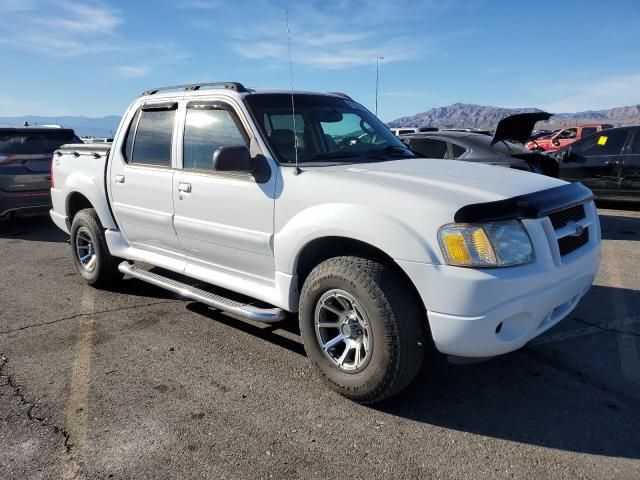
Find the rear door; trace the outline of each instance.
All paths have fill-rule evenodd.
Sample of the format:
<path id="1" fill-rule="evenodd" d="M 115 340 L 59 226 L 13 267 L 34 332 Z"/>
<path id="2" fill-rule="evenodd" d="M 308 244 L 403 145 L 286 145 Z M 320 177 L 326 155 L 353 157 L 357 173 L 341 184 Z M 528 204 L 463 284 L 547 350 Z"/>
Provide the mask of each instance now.
<path id="1" fill-rule="evenodd" d="M 631 129 L 631 137 L 628 145 L 623 155 L 621 168 L 622 174 L 622 194 L 634 197 L 640 197 L 640 128 Z"/>
<path id="2" fill-rule="evenodd" d="M 129 120 L 124 139 L 118 139 L 111 154 L 109 177 L 112 207 L 116 221 L 130 243 L 135 247 L 164 255 L 182 257 L 176 233 L 173 226 L 173 203 L 174 149 L 173 145 L 174 131 L 177 127 L 176 116 L 178 105 L 177 101 L 157 102 L 143 105 Z"/>
<path id="3" fill-rule="evenodd" d="M 620 188 L 622 152 L 629 134 L 627 129 L 621 130 L 610 130 L 596 133 L 571 145 L 570 157 L 563 160 L 560 165 L 560 178 L 572 181 L 580 181 L 596 193 L 603 194 L 611 194 Z"/>
<path id="4" fill-rule="evenodd" d="M 228 102 L 213 100 L 194 100 L 187 104 L 183 131 L 180 136 L 182 168 L 177 170 L 173 182 L 175 212 L 174 225 L 187 260 L 187 273 L 200 278 L 209 278 L 212 271 L 222 275 L 231 274 L 262 283 L 273 282 L 275 269 L 272 241 L 276 178 L 271 172 L 259 177 L 247 172 L 221 172 L 213 170 L 212 157 L 217 148 L 228 146 L 250 146 L 249 126 Z"/>

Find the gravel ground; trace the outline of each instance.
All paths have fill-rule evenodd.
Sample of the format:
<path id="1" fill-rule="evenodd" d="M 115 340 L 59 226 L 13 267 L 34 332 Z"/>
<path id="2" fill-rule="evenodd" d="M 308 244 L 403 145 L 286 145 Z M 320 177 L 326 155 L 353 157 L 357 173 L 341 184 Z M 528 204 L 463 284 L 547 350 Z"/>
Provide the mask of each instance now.
<path id="1" fill-rule="evenodd" d="M 276 327 L 238 320 L 129 278 L 114 291 L 98 291 L 85 286 L 73 268 L 66 237 L 45 217 L 21 219 L 0 225 L 0 473 L 1 478 L 367 478 L 621 478 L 640 479 L 640 211 L 602 209 L 603 260 L 596 284 L 569 318 L 518 352 L 473 365 L 452 365 L 439 357 L 426 367 L 415 385 L 397 397 L 372 407 L 357 405 L 334 394 L 319 381 L 305 357 L 294 318 Z"/>

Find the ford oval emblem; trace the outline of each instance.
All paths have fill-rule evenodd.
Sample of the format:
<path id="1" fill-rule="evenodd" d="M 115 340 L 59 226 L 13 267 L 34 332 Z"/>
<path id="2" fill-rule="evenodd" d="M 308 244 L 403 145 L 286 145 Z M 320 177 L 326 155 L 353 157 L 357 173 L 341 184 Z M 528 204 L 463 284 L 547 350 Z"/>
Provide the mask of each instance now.
<path id="1" fill-rule="evenodd" d="M 580 225 L 576 224 L 574 227 L 574 231 L 572 235 L 575 237 L 581 237 L 584 232 L 584 227 Z"/>

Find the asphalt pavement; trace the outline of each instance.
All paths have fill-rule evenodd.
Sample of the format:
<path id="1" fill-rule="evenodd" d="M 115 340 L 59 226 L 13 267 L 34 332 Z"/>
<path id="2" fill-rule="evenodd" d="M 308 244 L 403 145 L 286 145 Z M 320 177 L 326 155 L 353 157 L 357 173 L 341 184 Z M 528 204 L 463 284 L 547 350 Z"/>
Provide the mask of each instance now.
<path id="1" fill-rule="evenodd" d="M 430 361 L 415 384 L 399 396 L 374 406 L 360 406 L 333 393 L 318 380 L 305 356 L 294 317 L 280 325 L 270 326 L 239 320 L 130 278 L 112 291 L 98 291 L 85 285 L 73 267 L 66 235 L 56 229 L 47 217 L 33 217 L 0 224 L 0 477 L 4 479 L 90 478 L 166 479 L 171 478 L 467 478 L 640 479 L 640 210 L 601 209 L 603 259 L 597 282 L 570 317 L 519 351 L 478 364 L 452 365 L 439 356 Z"/>

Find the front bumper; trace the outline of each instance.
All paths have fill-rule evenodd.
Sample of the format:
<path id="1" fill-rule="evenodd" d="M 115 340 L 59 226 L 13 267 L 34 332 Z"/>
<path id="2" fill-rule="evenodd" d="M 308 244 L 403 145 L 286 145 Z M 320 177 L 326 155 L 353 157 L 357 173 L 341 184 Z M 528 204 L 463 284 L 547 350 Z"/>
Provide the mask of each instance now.
<path id="1" fill-rule="evenodd" d="M 431 265 L 399 260 L 397 261 L 414 283 L 425 305 L 435 346 L 442 353 L 464 357 L 490 357 L 514 351 L 562 320 L 572 311 L 593 283 L 600 261 L 600 229 L 594 205 L 590 203 L 590 229 L 593 233 L 588 244 L 561 259 L 551 247 L 551 240 L 548 235 L 550 224 L 547 218 L 523 221 L 530 235 L 536 254 L 536 263 L 516 267 L 475 269 L 441 265 Z"/>

